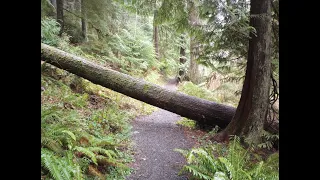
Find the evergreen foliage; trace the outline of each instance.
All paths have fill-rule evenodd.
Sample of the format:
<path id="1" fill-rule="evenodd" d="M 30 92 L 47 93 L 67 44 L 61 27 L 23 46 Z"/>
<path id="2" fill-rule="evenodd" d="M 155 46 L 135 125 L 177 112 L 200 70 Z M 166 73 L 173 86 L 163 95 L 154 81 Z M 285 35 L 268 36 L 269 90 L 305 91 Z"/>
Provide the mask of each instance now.
<path id="1" fill-rule="evenodd" d="M 178 87 L 180 91 L 190 95 L 236 107 L 239 101 L 241 90 L 241 86 L 246 66 L 249 32 L 255 32 L 254 28 L 249 26 L 249 0 L 228 1 L 220 0 L 214 1 L 208 0 L 98 0 L 64 1 L 64 16 L 65 21 L 64 32 L 59 36 L 60 26 L 56 21 L 56 10 L 49 0 L 41 0 L 41 42 L 53 46 L 76 55 L 84 57 L 109 68 L 138 77 L 157 84 L 163 85 L 162 76 L 177 76 L 180 69 L 188 72 L 190 60 L 190 37 L 194 37 L 199 43 L 199 55 L 197 62 L 207 67 L 212 71 L 222 76 L 221 85 L 213 90 L 208 90 L 205 86 L 206 82 L 196 85 L 188 81 L 182 82 Z M 131 170 L 125 165 L 133 160 L 128 152 L 130 128 L 129 119 L 139 114 L 149 114 L 156 108 L 144 103 L 140 102 L 89 82 L 59 69 L 50 66 L 45 63 L 41 65 L 42 72 L 41 83 L 45 90 L 41 92 L 41 171 L 43 179 L 93 179 L 98 177 L 102 179 L 123 179 Z M 235 138 L 226 149 L 216 145 L 206 147 L 194 148 L 188 151 L 178 149 L 186 158 L 188 163 L 183 170 L 189 172 L 195 177 L 202 179 L 278 179 L 278 154 L 271 155 L 266 161 L 240 146 L 238 138 Z M 272 7 L 272 72 L 275 84 L 279 85 L 279 52 L 278 47 L 279 39 L 279 0 L 272 0 Z M 265 132 L 262 135 L 264 142 L 258 145 L 259 148 L 271 149 L 279 138 L 279 135 Z M 158 29 L 159 60 L 157 60 L 153 41 L 155 25 Z M 190 22 L 191 6 L 199 13 L 199 23 L 195 25 Z M 83 17 L 86 21 L 88 41 L 83 41 L 81 25 Z M 180 64 L 180 48 L 184 48 L 186 63 Z M 278 86 L 272 86 L 273 94 L 275 102 L 278 98 Z M 191 127 L 195 126 L 194 121 L 186 120 L 179 123 Z M 211 78 L 211 75 L 200 80 Z M 253 160 L 251 156 L 257 158 Z"/>
<path id="2" fill-rule="evenodd" d="M 252 153 L 249 153 L 249 150 L 245 150 L 240 144 L 240 137 L 235 137 L 229 144 L 227 149 L 222 147 L 218 145 L 211 145 L 207 147 L 197 148 L 193 148 L 189 150 L 176 149 L 176 151 L 181 153 L 185 158 L 188 164 L 183 167 L 182 172 L 188 172 L 197 179 L 214 180 L 220 179 L 227 180 L 241 180 L 245 179 L 258 180 L 258 179 L 273 180 L 279 179 L 278 170 L 279 172 L 279 166 L 278 153 L 273 154 L 269 156 L 267 160 L 263 161 L 259 155 L 252 156 Z"/>

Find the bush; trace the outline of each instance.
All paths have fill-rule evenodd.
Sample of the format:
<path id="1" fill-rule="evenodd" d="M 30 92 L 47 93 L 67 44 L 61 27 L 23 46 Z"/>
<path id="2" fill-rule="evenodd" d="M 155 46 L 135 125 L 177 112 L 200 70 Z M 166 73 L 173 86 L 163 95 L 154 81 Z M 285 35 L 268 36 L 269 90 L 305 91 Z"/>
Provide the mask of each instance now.
<path id="1" fill-rule="evenodd" d="M 240 139 L 236 136 L 234 140 L 230 142 L 228 149 L 222 148 L 218 145 L 211 145 L 205 148 L 194 148 L 190 150 L 185 150 L 177 149 L 175 150 L 183 154 L 187 161 L 187 165 L 183 166 L 182 172 L 186 171 L 187 172 L 191 173 L 192 177 L 197 179 L 214 180 L 242 180 L 246 179 L 250 180 L 274 180 L 279 179 L 279 162 L 278 153 L 272 154 L 266 161 L 262 161 L 260 157 L 256 154 L 251 153 L 243 148 L 240 144 Z M 217 154 L 218 157 L 215 157 L 214 154 Z"/>
<path id="2" fill-rule="evenodd" d="M 58 22 L 54 19 L 47 17 L 46 17 L 41 20 L 41 42 L 52 46 L 57 46 L 59 42 L 59 37 L 58 35 L 60 30 L 60 26 Z"/>

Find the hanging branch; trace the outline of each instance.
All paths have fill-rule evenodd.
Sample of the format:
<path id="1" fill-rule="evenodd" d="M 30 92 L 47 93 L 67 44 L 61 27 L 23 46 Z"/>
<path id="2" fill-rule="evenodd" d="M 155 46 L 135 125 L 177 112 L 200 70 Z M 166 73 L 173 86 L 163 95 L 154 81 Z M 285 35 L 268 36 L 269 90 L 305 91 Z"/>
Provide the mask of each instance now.
<path id="1" fill-rule="evenodd" d="M 279 120 L 278 114 L 280 113 L 274 108 L 274 105 L 276 101 L 277 101 L 279 97 L 278 86 L 277 81 L 274 79 L 273 74 L 271 71 L 272 90 L 271 93 L 269 97 L 269 105 L 267 115 L 267 123 L 269 120 L 268 127 L 268 128 L 272 128 L 272 124 L 276 121 L 274 120 Z"/>

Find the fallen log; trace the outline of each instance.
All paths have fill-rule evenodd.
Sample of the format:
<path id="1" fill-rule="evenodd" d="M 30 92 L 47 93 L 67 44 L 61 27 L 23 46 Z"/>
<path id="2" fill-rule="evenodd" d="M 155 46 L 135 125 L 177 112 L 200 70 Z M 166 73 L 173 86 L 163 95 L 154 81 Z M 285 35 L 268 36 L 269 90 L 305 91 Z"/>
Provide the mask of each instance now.
<path id="1" fill-rule="evenodd" d="M 157 85 L 145 81 L 141 79 L 134 78 L 128 75 L 103 67 L 83 58 L 71 54 L 45 44 L 41 44 L 41 59 L 57 67 L 84 78 L 92 82 L 133 98 L 180 115 L 199 122 L 200 125 L 213 126 L 217 125 L 221 128 L 225 128 L 231 120 L 235 112 L 236 108 L 191 96 L 178 92 L 169 90 Z"/>

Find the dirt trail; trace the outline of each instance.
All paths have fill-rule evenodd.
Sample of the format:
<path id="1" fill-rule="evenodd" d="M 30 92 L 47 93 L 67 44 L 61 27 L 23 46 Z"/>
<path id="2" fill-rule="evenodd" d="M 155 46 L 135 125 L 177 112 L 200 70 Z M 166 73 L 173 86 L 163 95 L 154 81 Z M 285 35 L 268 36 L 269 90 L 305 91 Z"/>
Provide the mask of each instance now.
<path id="1" fill-rule="evenodd" d="M 174 123 L 181 118 L 181 116 L 159 108 L 158 110 L 147 116 L 143 116 L 138 118 L 133 121 L 133 139 L 136 145 L 135 148 L 135 157 L 136 161 L 133 165 L 133 167 L 136 171 L 131 174 L 126 180 L 185 180 L 189 178 L 183 176 L 178 176 L 179 171 L 185 163 L 183 156 L 179 153 L 172 150 L 176 148 L 185 149 L 191 148 L 193 144 L 186 138 L 182 128 Z M 168 84 L 164 86 L 171 90 L 176 90 L 176 86 L 173 84 Z"/>

